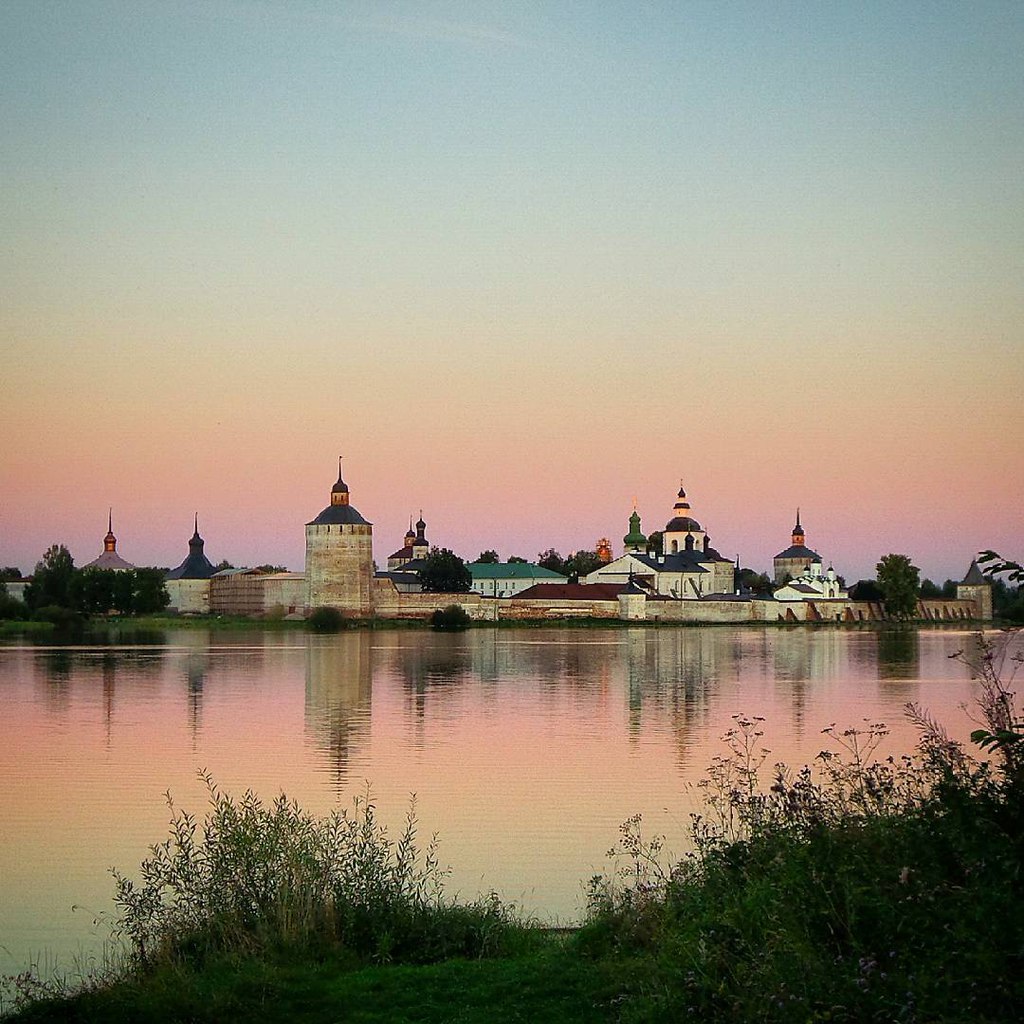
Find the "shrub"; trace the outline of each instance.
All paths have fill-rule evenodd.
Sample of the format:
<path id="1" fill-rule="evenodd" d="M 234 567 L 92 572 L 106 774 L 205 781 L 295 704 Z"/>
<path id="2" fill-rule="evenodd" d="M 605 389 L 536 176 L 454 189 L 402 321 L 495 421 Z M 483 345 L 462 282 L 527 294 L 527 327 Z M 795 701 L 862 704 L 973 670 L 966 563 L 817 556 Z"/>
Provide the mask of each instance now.
<path id="1" fill-rule="evenodd" d="M 32 615 L 34 619 L 50 623 L 59 628 L 68 628 L 81 625 L 85 617 L 79 612 L 73 609 L 56 605 L 46 605 L 35 609 Z"/>
<path id="2" fill-rule="evenodd" d="M 768 751 L 761 746 L 761 719 L 739 717 L 727 737 L 728 752 L 713 762 L 704 781 L 705 810 L 693 819 L 694 852 L 675 864 L 664 862 L 659 838 L 645 839 L 638 816 L 622 826 L 616 872 L 591 880 L 589 919 L 577 940 L 586 955 L 639 957 L 654 967 L 644 995 L 622 1005 L 622 1019 L 633 1021 L 691 1019 L 732 1021 L 1017 1020 L 1022 992 L 1017 966 L 1024 943 L 1024 917 L 1012 911 L 1024 894 L 1019 868 L 1024 841 L 1020 725 L 1006 682 L 1006 658 L 980 639 L 982 655 L 974 665 L 980 680 L 979 710 L 986 728 L 975 739 L 998 756 L 994 764 L 974 759 L 921 709 L 908 704 L 907 713 L 922 731 L 916 757 L 874 759 L 884 728 L 874 723 L 861 730 L 827 731 L 834 747 L 797 773 L 775 764 L 765 785 Z"/>
<path id="3" fill-rule="evenodd" d="M 433 629 L 443 631 L 460 631 L 468 628 L 472 620 L 468 613 L 459 605 L 453 604 L 441 609 L 435 610 L 431 618 L 431 625 Z"/>
<path id="4" fill-rule="evenodd" d="M 172 810 L 169 839 L 154 847 L 142 866 L 140 884 L 114 870 L 120 918 L 115 934 L 128 940 L 132 962 L 140 968 L 224 951 L 247 953 L 337 947 L 376 961 L 430 962 L 455 956 L 476 957 L 499 952 L 506 937 L 519 929 L 510 910 L 493 897 L 460 907 L 443 899 L 444 870 L 438 867 L 435 838 L 420 849 L 414 804 L 397 841 L 390 838 L 369 796 L 356 800 L 352 811 L 341 810 L 319 819 L 282 795 L 267 805 L 250 791 L 237 800 L 221 792 L 205 774 L 211 807 L 201 825 L 192 814 Z"/>
<path id="5" fill-rule="evenodd" d="M 308 617 L 307 624 L 310 629 L 317 632 L 336 632 L 344 627 L 344 616 L 341 610 L 333 607 L 325 606 L 316 608 Z"/>

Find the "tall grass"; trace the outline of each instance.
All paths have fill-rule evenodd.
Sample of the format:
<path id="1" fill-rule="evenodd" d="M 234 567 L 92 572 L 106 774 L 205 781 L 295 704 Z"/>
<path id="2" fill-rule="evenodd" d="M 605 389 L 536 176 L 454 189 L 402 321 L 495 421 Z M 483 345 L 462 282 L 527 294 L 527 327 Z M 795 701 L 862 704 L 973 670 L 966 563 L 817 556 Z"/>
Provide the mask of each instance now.
<path id="1" fill-rule="evenodd" d="M 399 836 L 392 840 L 369 795 L 355 801 L 352 810 L 337 810 L 324 817 L 313 816 L 283 794 L 268 805 L 250 791 L 237 799 L 219 790 L 206 775 L 210 806 L 203 820 L 173 807 L 168 837 L 142 862 L 139 882 L 115 870 L 118 937 L 127 941 L 132 967 L 146 967 L 178 959 L 196 960 L 211 952 L 271 953 L 340 951 L 377 962 L 429 962 L 453 956 L 480 957 L 498 952 L 521 929 L 510 910 L 494 897 L 459 906 L 445 899 L 435 840 L 419 843 L 414 804 Z"/>
<path id="2" fill-rule="evenodd" d="M 979 712 L 994 760 L 973 757 L 915 705 L 906 710 L 922 731 L 915 757 L 875 759 L 885 727 L 870 723 L 862 730 L 825 730 L 831 743 L 812 766 L 796 771 L 770 763 L 758 718 L 739 718 L 726 738 L 727 754 L 713 762 L 702 785 L 706 809 L 693 819 L 694 852 L 677 863 L 665 863 L 659 839 L 644 838 L 638 817 L 623 825 L 617 871 L 591 882 L 589 919 L 579 938 L 579 951 L 589 956 L 633 959 L 644 966 L 644 982 L 621 1006 L 624 1022 L 709 1018 L 718 1021 L 1011 1021 L 1024 1017 L 1024 788 L 1019 721 L 994 648 L 985 645 L 974 667 L 982 682 Z"/>

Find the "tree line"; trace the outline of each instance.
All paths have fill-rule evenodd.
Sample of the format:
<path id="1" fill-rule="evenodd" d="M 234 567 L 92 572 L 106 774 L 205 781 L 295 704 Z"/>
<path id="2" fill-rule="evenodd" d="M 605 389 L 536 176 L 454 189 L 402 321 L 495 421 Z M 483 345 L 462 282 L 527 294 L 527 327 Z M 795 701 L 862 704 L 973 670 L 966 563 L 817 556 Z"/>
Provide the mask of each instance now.
<path id="1" fill-rule="evenodd" d="M 164 583 L 165 571 L 158 568 L 138 568 L 119 570 L 75 566 L 71 552 L 62 544 L 53 544 L 36 566 L 24 595 L 24 603 L 15 600 L 4 592 L 0 597 L 0 618 L 30 617 L 59 621 L 111 612 L 127 615 L 151 614 L 163 610 L 169 603 L 169 596 Z"/>

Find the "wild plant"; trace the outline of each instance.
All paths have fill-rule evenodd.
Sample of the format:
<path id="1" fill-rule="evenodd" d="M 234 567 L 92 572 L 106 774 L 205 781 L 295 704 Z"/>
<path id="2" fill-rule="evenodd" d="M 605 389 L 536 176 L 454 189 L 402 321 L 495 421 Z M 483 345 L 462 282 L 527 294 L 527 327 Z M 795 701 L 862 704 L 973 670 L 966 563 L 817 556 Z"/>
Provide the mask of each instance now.
<path id="1" fill-rule="evenodd" d="M 119 917 L 115 933 L 128 943 L 134 965 L 145 966 L 167 959 L 219 950 L 252 951 L 320 946 L 338 948 L 382 961 L 397 958 L 431 959 L 449 955 L 480 955 L 495 944 L 495 934 L 513 927 L 513 913 L 494 898 L 464 908 L 445 903 L 442 884 L 447 873 L 438 863 L 436 837 L 420 845 L 414 801 L 397 840 L 390 837 L 369 793 L 355 800 L 351 810 L 339 809 L 324 817 L 313 816 L 283 794 L 267 805 L 249 790 L 238 800 L 223 792 L 204 774 L 211 806 L 202 821 L 168 801 L 171 813 L 168 839 L 151 847 L 137 881 L 114 869 Z"/>
<path id="2" fill-rule="evenodd" d="M 811 764 L 795 771 L 771 761 L 761 718 L 737 716 L 725 737 L 726 753 L 714 759 L 698 789 L 704 797 L 702 812 L 692 816 L 693 850 L 677 862 L 666 862 L 661 837 L 646 838 L 638 816 L 623 824 L 614 874 L 591 880 L 590 917 L 579 938 L 581 950 L 647 957 L 654 963 L 644 990 L 622 1013 L 629 1020 L 695 1019 L 788 1021 L 825 1020 L 1016 1020 L 1023 992 L 1016 968 L 1024 941 L 1024 918 L 1008 912 L 1024 895 L 1020 864 L 1024 847 L 1020 765 L 1023 732 L 1008 684 L 1021 656 L 980 643 L 976 671 L 982 685 L 977 709 L 984 732 L 973 737 L 983 751 L 999 753 L 995 767 L 968 752 L 919 706 L 906 707 L 921 736 L 914 755 L 881 758 L 878 752 L 888 730 L 871 720 L 859 728 L 823 730 L 830 743 Z"/>

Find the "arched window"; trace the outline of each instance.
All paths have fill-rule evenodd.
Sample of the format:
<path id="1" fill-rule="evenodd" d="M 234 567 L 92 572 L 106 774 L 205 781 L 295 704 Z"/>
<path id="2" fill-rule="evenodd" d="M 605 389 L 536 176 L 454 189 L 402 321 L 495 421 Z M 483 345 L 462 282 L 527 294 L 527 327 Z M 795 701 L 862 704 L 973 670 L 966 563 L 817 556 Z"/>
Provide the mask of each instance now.
<path id="1" fill-rule="evenodd" d="M 694 540 L 693 536 L 688 534 L 686 538 L 685 545 L 687 551 L 692 551 L 694 547 Z"/>
<path id="2" fill-rule="evenodd" d="M 673 540 L 671 544 L 671 553 L 678 553 L 678 541 Z"/>

